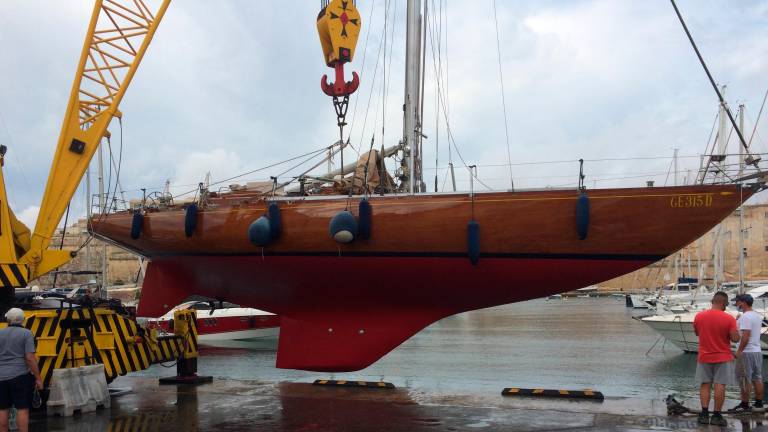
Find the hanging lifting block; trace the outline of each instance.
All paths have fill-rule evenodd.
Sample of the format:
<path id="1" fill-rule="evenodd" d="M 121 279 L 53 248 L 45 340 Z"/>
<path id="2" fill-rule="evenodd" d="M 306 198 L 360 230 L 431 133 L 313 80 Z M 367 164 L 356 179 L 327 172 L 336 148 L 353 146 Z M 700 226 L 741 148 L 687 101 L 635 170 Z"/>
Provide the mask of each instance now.
<path id="1" fill-rule="evenodd" d="M 332 0 L 329 5 L 320 11 L 317 21 L 317 27 L 326 65 L 332 68 L 338 63 L 352 62 L 361 26 L 360 15 L 352 0 Z"/>

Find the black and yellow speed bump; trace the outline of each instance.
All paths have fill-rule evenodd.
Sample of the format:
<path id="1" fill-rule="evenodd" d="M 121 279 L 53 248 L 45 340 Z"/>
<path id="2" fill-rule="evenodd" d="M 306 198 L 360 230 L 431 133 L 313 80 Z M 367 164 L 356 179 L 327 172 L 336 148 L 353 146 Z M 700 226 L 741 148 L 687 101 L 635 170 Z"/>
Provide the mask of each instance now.
<path id="1" fill-rule="evenodd" d="M 393 389 L 395 388 L 394 384 L 387 382 L 376 382 L 362 381 L 340 380 L 314 380 L 313 385 L 332 387 L 349 387 L 368 388 L 389 389 Z"/>
<path id="2" fill-rule="evenodd" d="M 584 399 L 602 401 L 604 400 L 604 395 L 600 392 L 588 389 L 586 390 L 566 390 L 544 389 L 507 388 L 502 391 L 503 396 L 539 397 L 548 398 L 575 399 Z"/>

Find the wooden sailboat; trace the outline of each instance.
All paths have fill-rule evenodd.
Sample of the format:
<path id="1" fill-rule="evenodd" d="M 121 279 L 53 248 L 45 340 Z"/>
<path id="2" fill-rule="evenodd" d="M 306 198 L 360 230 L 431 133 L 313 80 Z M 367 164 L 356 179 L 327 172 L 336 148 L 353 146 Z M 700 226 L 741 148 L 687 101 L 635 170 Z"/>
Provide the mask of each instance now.
<path id="1" fill-rule="evenodd" d="M 476 193 L 423 193 L 419 153 L 418 108 L 420 35 L 419 0 L 408 0 L 408 42 L 404 139 L 401 148 L 406 170 L 398 193 L 339 196 L 281 196 L 248 189 L 206 194 L 194 205 L 147 206 L 134 210 L 94 216 L 91 227 L 97 236 L 150 259 L 138 314 L 159 317 L 192 293 L 277 313 L 281 319 L 277 367 L 323 371 L 351 371 L 366 367 L 432 322 L 460 312 L 547 296 L 587 286 L 639 269 L 678 250 L 706 232 L 752 195 L 754 189 L 734 184 L 587 190 L 583 188 Z M 335 0 L 327 7 L 350 7 L 354 4 Z"/>

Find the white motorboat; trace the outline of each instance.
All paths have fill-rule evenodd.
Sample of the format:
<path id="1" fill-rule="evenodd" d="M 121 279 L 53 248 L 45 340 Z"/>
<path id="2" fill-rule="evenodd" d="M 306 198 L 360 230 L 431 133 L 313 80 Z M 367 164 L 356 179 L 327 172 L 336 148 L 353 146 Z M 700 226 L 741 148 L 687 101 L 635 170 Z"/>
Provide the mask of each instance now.
<path id="1" fill-rule="evenodd" d="M 204 301 L 191 301 L 180 304 L 158 319 L 148 319 L 149 323 L 155 325 L 163 331 L 172 332 L 171 325 L 175 310 L 195 310 L 198 324 L 198 340 L 201 345 L 218 346 L 229 341 L 255 341 L 274 342 L 278 339 L 280 322 L 279 316 L 262 310 L 251 308 L 243 308 L 236 305 L 224 302 Z"/>
<path id="2" fill-rule="evenodd" d="M 651 304 L 647 301 L 651 296 L 648 294 L 630 294 L 629 296 L 631 300 L 632 308 L 637 309 L 647 309 L 651 307 Z"/>
<path id="3" fill-rule="evenodd" d="M 696 314 L 705 308 L 710 306 L 705 303 L 699 303 L 694 305 L 698 310 L 681 313 L 672 313 L 660 314 L 641 318 L 640 320 L 658 333 L 671 343 L 686 352 L 694 353 L 698 353 L 698 338 L 695 333 L 693 327 L 693 322 Z M 753 304 L 754 310 L 765 317 L 767 312 L 765 305 L 768 301 L 768 285 L 749 290 L 747 293 L 753 296 L 755 303 Z M 766 335 L 768 328 L 764 325 L 761 334 L 761 344 L 764 356 L 768 355 L 768 338 Z M 737 318 L 740 312 L 729 308 L 726 312 Z"/>

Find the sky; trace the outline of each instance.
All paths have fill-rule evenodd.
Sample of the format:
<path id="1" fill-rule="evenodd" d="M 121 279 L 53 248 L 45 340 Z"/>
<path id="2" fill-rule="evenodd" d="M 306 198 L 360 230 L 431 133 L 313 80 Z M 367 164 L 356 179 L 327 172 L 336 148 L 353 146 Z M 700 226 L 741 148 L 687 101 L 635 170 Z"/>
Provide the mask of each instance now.
<path id="1" fill-rule="evenodd" d="M 498 35 L 495 27 L 493 0 L 429 0 L 429 20 L 431 44 L 427 44 L 424 120 L 424 180 L 430 189 L 450 190 L 447 167 L 450 160 L 455 165 L 458 190 L 470 189 L 466 165 L 478 165 L 478 190 L 510 188 L 510 170 L 515 187 L 576 187 L 579 158 L 585 159 L 586 187 L 634 187 L 653 179 L 657 185 L 674 183 L 674 174 L 669 173 L 674 147 L 680 150 L 678 182 L 691 181 L 707 144 L 718 107 L 717 99 L 668 1 L 596 0 L 497 0 Z M 141 196 L 140 188 L 158 192 L 169 180 L 174 194 L 194 189 L 209 171 L 214 182 L 329 146 L 339 138 L 331 100 L 320 89 L 320 77 L 333 71 L 324 65 L 315 27 L 319 1 L 280 2 L 178 0 L 172 3 L 121 105 L 124 121 L 111 125 L 113 151 L 123 148 L 120 184 L 127 198 Z M 91 1 L 3 0 L 0 4 L 0 143 L 9 146 L 4 173 L 11 205 L 22 220 L 32 225 L 42 196 L 92 6 Z M 361 73 L 361 87 L 350 101 L 348 134 L 353 148 L 344 153 L 348 163 L 374 139 L 374 147 L 395 145 L 402 137 L 405 0 L 358 0 L 363 25 L 354 61 L 345 69 Z M 678 4 L 717 82 L 728 86 L 725 97 L 734 111 L 739 104 L 746 104 L 746 130 L 750 136 L 768 85 L 768 1 L 678 0 Z M 302 170 L 287 163 L 221 184 L 261 180 L 278 175 L 284 180 Z M 768 152 L 768 126 L 761 120 L 751 148 L 755 152 Z M 72 201 L 73 218 L 84 215 L 87 199 L 82 187 Z M 444 103 L 439 104 L 436 88 L 438 76 Z M 454 143 L 449 152 L 446 117 Z M 736 152 L 736 141 L 731 139 L 729 151 Z"/>

